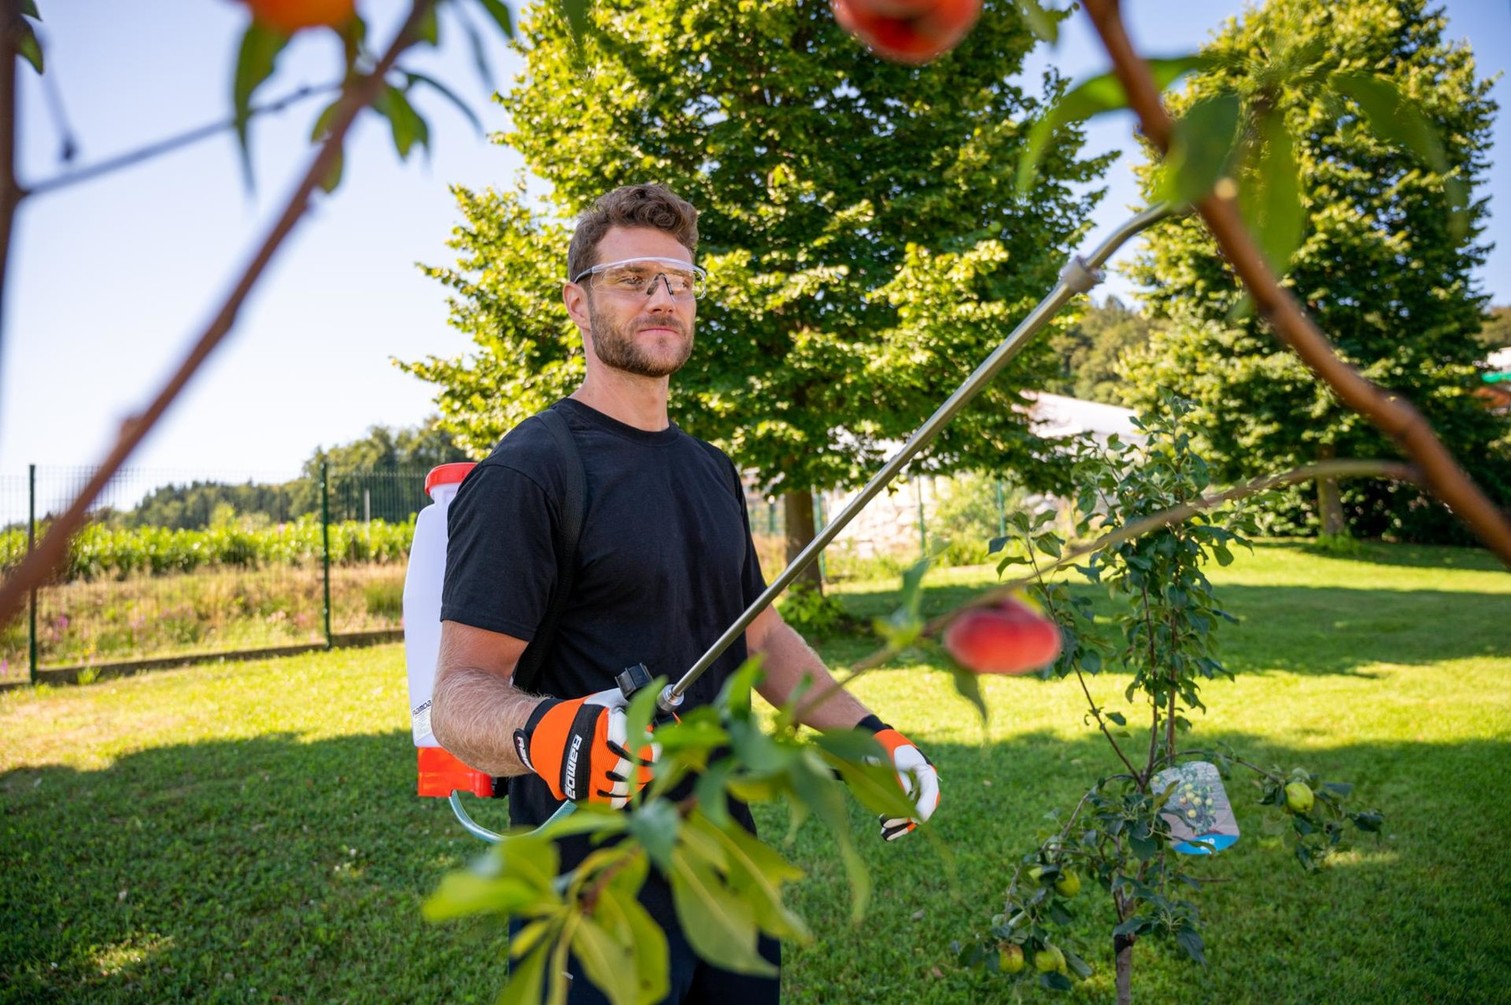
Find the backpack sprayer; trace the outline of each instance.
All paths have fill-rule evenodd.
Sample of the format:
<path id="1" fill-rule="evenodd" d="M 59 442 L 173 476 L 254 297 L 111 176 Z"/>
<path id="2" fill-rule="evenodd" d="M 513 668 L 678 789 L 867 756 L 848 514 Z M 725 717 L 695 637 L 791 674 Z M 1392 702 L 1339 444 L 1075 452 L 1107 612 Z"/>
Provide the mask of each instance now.
<path id="1" fill-rule="evenodd" d="M 1061 271 L 1056 286 L 910 437 L 905 444 L 759 595 L 678 681 L 666 685 L 656 699 L 659 713 L 669 716 L 680 706 L 687 690 L 746 630 L 755 619 L 802 573 L 864 507 L 984 388 L 1040 329 L 1073 297 L 1093 289 L 1104 277 L 1101 268 L 1129 238 L 1175 213 L 1174 207 L 1160 204 L 1136 214 L 1085 257 L 1073 255 Z M 439 614 L 446 545 L 446 508 L 472 463 L 438 466 L 426 480 L 426 489 L 434 501 L 419 513 L 404 591 L 406 656 L 415 745 L 419 748 L 419 795 L 448 797 L 459 822 L 469 833 L 496 844 L 502 836 L 474 822 L 459 800 L 459 792 L 496 796 L 495 779 L 462 763 L 439 746 L 428 726 L 440 631 Z M 615 679 L 626 699 L 649 683 L 650 676 L 643 666 L 629 668 Z M 573 811 L 575 804 L 567 801 L 541 828 Z"/>

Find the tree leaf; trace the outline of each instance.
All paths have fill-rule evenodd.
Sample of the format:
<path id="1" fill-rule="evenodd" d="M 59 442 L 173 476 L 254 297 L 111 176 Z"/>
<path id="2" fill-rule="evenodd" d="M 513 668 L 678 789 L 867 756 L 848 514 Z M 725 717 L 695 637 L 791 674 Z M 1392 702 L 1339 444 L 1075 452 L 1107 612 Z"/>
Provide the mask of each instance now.
<path id="1" fill-rule="evenodd" d="M 1161 167 L 1161 175 L 1158 187 L 1159 199 L 1179 205 L 1193 204 L 1211 191 L 1219 179 L 1230 174 L 1238 147 L 1241 102 L 1236 94 L 1227 91 L 1197 100 L 1174 125 L 1169 153 Z"/>
<path id="2" fill-rule="evenodd" d="M 532 907 L 541 908 L 560 905 L 563 901 L 555 886 L 560 857 L 553 841 L 530 832 L 507 837 L 468 868 L 446 874 L 437 890 L 424 903 L 422 910 L 427 920 L 437 921 L 483 913 L 516 914 Z"/>
<path id="3" fill-rule="evenodd" d="M 685 845 L 679 845 L 673 857 L 670 878 L 674 902 L 684 931 L 691 945 L 701 958 L 738 973 L 760 976 L 775 976 L 778 970 L 761 956 L 757 950 L 757 928 L 753 908 L 745 899 L 733 895 L 708 866 L 690 853 Z"/>
<path id="4" fill-rule="evenodd" d="M 483 124 L 471 107 L 452 91 L 438 81 L 426 75 L 410 71 L 403 71 L 410 84 L 422 83 L 434 89 L 451 102 L 464 116 L 479 134 L 485 133 Z"/>
<path id="5" fill-rule="evenodd" d="M 42 75 L 44 71 L 44 57 L 42 48 L 33 28 L 26 20 L 21 19 L 16 22 L 18 36 L 16 44 L 18 53 L 29 63 L 38 75 Z"/>
<path id="6" fill-rule="evenodd" d="M 504 35 L 511 39 L 515 38 L 515 31 L 512 14 L 508 6 L 498 0 L 477 0 L 500 29 Z"/>
<path id="7" fill-rule="evenodd" d="M 1068 977 L 1057 972 L 1052 971 L 1039 974 L 1039 984 L 1046 989 L 1058 991 L 1070 991 L 1074 989 L 1074 984 Z"/>
<path id="8" fill-rule="evenodd" d="M 1175 939 L 1177 943 L 1193 961 L 1201 965 L 1206 965 L 1204 954 L 1204 943 L 1199 933 L 1194 929 L 1187 927 L 1182 927 L 1176 934 Z"/>
<path id="9" fill-rule="evenodd" d="M 288 38 L 264 26 L 254 18 L 249 24 L 241 40 L 233 82 L 233 118 L 242 160 L 246 183 L 250 189 L 253 183 L 253 174 L 247 132 L 251 114 L 251 100 L 256 91 L 273 73 L 277 57 L 287 45 Z"/>
<path id="10" fill-rule="evenodd" d="M 1293 141 L 1282 112 L 1270 108 L 1257 122 L 1259 144 L 1255 161 L 1240 192 L 1240 209 L 1247 225 L 1258 241 L 1262 254 L 1277 277 L 1285 275 L 1292 256 L 1301 243 L 1305 229 L 1306 217 L 1302 201 L 1298 168 Z M 1226 551 L 1219 540 L 1215 547 Z M 1221 563 L 1222 553 L 1214 550 Z"/>
<path id="11" fill-rule="evenodd" d="M 727 883 L 735 895 L 743 897 L 751 904 L 760 929 L 778 938 L 806 940 L 812 936 L 802 919 L 791 911 L 783 901 L 780 884 L 801 878 L 804 873 L 735 822 L 721 827 L 699 814 L 694 814 L 689 823 L 690 827 L 700 828 L 722 845 L 725 855 Z"/>
<path id="12" fill-rule="evenodd" d="M 541 902 L 540 892 L 527 883 L 515 877 L 485 877 L 469 871 L 454 871 L 444 875 L 436 891 L 422 905 L 423 917 L 432 922 L 448 920 L 480 914 L 514 914 Z"/>
<path id="13" fill-rule="evenodd" d="M 622 901 L 625 918 L 630 928 L 634 946 L 637 978 L 641 991 L 640 1001 L 646 1005 L 664 1000 L 669 990 L 669 949 L 664 931 L 637 899 L 630 896 Z"/>
<path id="14" fill-rule="evenodd" d="M 434 47 L 439 45 L 439 29 L 438 6 L 437 0 L 432 0 L 426 7 L 416 27 L 416 38 L 418 42 Z"/>
<path id="15" fill-rule="evenodd" d="M 666 799 L 653 799 L 643 804 L 629 815 L 628 833 L 641 843 L 651 860 L 664 869 L 668 867 L 679 836 L 680 819 L 676 806 Z"/>
<path id="16" fill-rule="evenodd" d="M 910 817 L 917 809 L 898 783 L 896 770 L 888 763 L 859 763 L 853 760 L 840 758 L 832 762 L 858 802 L 873 812 L 889 817 Z"/>
<path id="17" fill-rule="evenodd" d="M 1077 954 L 1061 945 L 1062 953 L 1066 960 L 1067 966 L 1080 978 L 1084 980 L 1092 976 L 1093 970 L 1087 962 Z"/>
<path id="18" fill-rule="evenodd" d="M 328 135 L 331 124 L 341 104 L 341 99 L 339 95 L 335 100 L 328 104 L 318 115 L 312 128 L 310 138 L 312 142 L 319 143 Z"/>
<path id="19" fill-rule="evenodd" d="M 401 158 L 406 159 L 416 143 L 428 148 L 428 126 L 413 108 L 403 90 L 390 84 L 374 103 L 373 108 L 389 120 L 395 147 Z"/>
<path id="20" fill-rule="evenodd" d="M 1021 195 L 1031 187 L 1052 135 L 1057 129 L 1127 105 L 1127 99 L 1121 84 L 1112 72 L 1108 71 L 1078 84 L 1063 95 L 1031 128 L 1017 174 L 1017 189 Z M 1187 72 L 1207 66 L 1211 60 L 1204 56 L 1196 55 L 1164 59 L 1149 60 L 1148 64 L 1158 87 L 1163 89 Z"/>
<path id="21" fill-rule="evenodd" d="M 641 999 L 637 979 L 631 976 L 639 974 L 634 959 L 634 946 L 619 941 L 592 918 L 584 916 L 573 929 L 571 950 L 582 965 L 585 976 L 615 1005 L 637 1005 Z M 603 898 L 615 896 L 604 891 L 600 896 L 600 905 Z"/>
<path id="22" fill-rule="evenodd" d="M 797 797 L 792 803 L 794 818 L 811 812 L 827 827 L 838 846 L 851 887 L 852 899 L 852 920 L 859 922 L 864 916 L 870 900 L 871 882 L 868 869 L 854 847 L 847 809 L 841 788 L 833 779 L 825 765 L 814 766 L 806 759 L 798 759 L 787 773 L 788 782 Z"/>
<path id="23" fill-rule="evenodd" d="M 1375 74 L 1339 73 L 1332 76 L 1331 83 L 1337 90 L 1351 98 L 1358 104 L 1373 132 L 1382 139 L 1408 149 L 1439 174 L 1446 174 L 1449 168 L 1442 143 L 1437 131 L 1415 103 L 1410 101 L 1390 79 Z"/>
<path id="24" fill-rule="evenodd" d="M 1442 178 L 1451 212 L 1450 233 L 1457 240 L 1462 240 L 1467 232 L 1468 190 L 1462 179 L 1451 175 L 1443 143 L 1437 129 L 1420 108 L 1389 79 L 1375 74 L 1339 73 L 1329 79 L 1334 87 L 1354 100 L 1363 112 L 1373 132 L 1381 138 L 1410 150 Z"/>
<path id="25" fill-rule="evenodd" d="M 961 668 L 951 665 L 952 679 L 956 692 L 972 704 L 976 708 L 984 728 L 988 724 L 989 718 L 989 713 L 977 679 L 975 674 Z"/>
<path id="26" fill-rule="evenodd" d="M 543 999 L 544 979 L 553 946 L 547 943 L 511 965 L 507 981 L 498 998 L 498 1005 L 538 1005 Z"/>
<path id="27" fill-rule="evenodd" d="M 500 875 L 517 877 L 530 884 L 537 890 L 554 892 L 556 879 L 560 871 L 560 857 L 554 841 L 545 835 L 530 833 L 510 835 L 494 847 L 483 861 L 483 868 L 496 868 Z"/>
<path id="28" fill-rule="evenodd" d="M 1027 25 L 1036 37 L 1053 45 L 1058 42 L 1058 20 L 1043 8 L 1037 0 L 1015 0 L 1015 6 Z"/>
<path id="29" fill-rule="evenodd" d="M 327 194 L 334 192 L 341 182 L 344 171 L 344 150 L 338 149 L 335 153 L 329 169 L 319 183 L 320 188 Z"/>
<path id="30" fill-rule="evenodd" d="M 475 70 L 483 86 L 490 92 L 496 90 L 493 79 L 491 67 L 487 57 L 486 49 L 482 36 L 474 25 L 463 14 L 462 19 L 463 29 L 467 39 Z"/>
<path id="31" fill-rule="evenodd" d="M 922 595 L 921 591 L 924 578 L 930 567 L 931 560 L 926 558 L 917 562 L 904 573 L 900 595 L 901 606 L 915 617 L 919 614 Z"/>

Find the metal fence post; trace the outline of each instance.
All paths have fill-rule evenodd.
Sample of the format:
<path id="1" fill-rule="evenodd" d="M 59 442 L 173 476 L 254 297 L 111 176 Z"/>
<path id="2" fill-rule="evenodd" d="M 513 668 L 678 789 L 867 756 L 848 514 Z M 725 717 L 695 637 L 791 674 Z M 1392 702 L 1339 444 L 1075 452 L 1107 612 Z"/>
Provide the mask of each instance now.
<path id="1" fill-rule="evenodd" d="M 995 495 L 998 514 L 998 535 L 1001 539 L 1006 537 L 1005 501 L 1004 496 L 1004 489 L 1002 479 L 998 478 L 995 483 Z"/>
<path id="2" fill-rule="evenodd" d="M 29 668 L 29 682 L 34 685 L 38 679 L 37 598 L 37 591 L 35 585 L 29 592 L 28 662 Z M 34 549 L 36 528 L 36 464 L 29 464 L 29 490 L 28 555 Z"/>
<path id="3" fill-rule="evenodd" d="M 821 532 L 826 525 L 827 519 L 822 490 L 813 490 L 811 494 L 812 498 L 815 517 L 815 534 Z M 817 564 L 820 583 L 828 583 L 825 555 L 820 553 Z"/>
<path id="4" fill-rule="evenodd" d="M 331 599 L 331 570 L 330 521 L 328 479 L 328 463 L 322 459 L 320 470 L 321 511 L 322 531 L 323 597 L 323 611 L 324 629 L 327 648 L 333 647 Z"/>

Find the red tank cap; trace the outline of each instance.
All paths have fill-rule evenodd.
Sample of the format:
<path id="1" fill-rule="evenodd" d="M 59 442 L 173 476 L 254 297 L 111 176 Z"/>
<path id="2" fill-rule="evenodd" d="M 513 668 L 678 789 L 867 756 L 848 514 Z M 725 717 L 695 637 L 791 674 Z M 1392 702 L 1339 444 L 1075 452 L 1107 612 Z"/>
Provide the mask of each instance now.
<path id="1" fill-rule="evenodd" d="M 445 463 L 434 468 L 428 473 L 424 483 L 424 488 L 427 495 L 433 495 L 433 489 L 440 485 L 460 483 L 472 469 L 477 466 L 475 461 Z"/>

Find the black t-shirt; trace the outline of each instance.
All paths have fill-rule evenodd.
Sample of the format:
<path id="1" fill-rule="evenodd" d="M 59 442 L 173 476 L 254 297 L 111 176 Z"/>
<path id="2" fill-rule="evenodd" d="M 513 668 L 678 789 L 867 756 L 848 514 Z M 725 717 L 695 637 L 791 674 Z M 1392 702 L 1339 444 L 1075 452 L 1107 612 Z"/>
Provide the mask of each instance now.
<path id="1" fill-rule="evenodd" d="M 765 589 L 733 463 L 720 451 L 673 426 L 653 433 L 631 427 L 568 398 L 552 406 L 566 417 L 582 460 L 586 479 L 586 506 L 572 588 L 536 690 L 559 697 L 576 697 L 614 686 L 614 677 L 626 667 L 643 662 L 652 674 L 678 680 Z M 562 501 L 565 490 L 563 463 L 543 422 L 532 418 L 517 426 L 465 479 L 449 508 L 449 539 L 441 618 L 531 641 L 543 619 L 556 578 Z M 527 774 L 510 780 L 510 818 L 517 825 L 543 822 L 558 807 L 541 779 Z M 748 653 L 740 639 L 685 694 L 684 709 L 708 704 Z M 576 856 L 563 847 L 564 868 Z"/>

